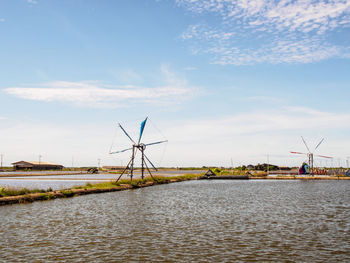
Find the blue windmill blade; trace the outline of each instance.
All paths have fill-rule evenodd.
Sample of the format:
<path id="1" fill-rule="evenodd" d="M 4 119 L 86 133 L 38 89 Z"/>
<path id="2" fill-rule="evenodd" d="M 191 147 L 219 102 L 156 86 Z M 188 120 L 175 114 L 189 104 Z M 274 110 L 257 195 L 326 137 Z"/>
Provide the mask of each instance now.
<path id="1" fill-rule="evenodd" d="M 138 145 L 140 143 L 143 133 L 145 127 L 148 117 L 146 117 L 146 119 L 141 123 L 140 132 L 139 138 L 138 141 Z"/>
<path id="2" fill-rule="evenodd" d="M 121 125 L 120 123 L 118 124 L 119 126 L 128 138 L 135 144 L 137 144 L 135 142 L 125 130 Z"/>
<path id="3" fill-rule="evenodd" d="M 144 145 L 148 146 L 158 144 L 165 143 L 163 142 L 168 142 L 168 140 L 164 140 L 162 141 L 161 141 L 150 143 Z"/>
<path id="4" fill-rule="evenodd" d="M 109 153 L 112 154 L 113 154 L 125 152 L 129 150 L 132 150 L 134 148 L 128 148 L 123 150 L 112 152 Z"/>

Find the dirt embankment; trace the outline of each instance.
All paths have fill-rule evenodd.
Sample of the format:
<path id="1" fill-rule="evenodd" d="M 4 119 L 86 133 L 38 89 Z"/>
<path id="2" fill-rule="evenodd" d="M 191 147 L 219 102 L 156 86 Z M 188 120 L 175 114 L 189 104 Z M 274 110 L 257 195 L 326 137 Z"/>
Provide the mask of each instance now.
<path id="1" fill-rule="evenodd" d="M 27 203 L 37 201 L 50 200 L 58 198 L 64 198 L 77 196 L 82 195 L 99 193 L 119 191 L 131 189 L 140 188 L 146 187 L 158 184 L 171 183 L 183 181 L 184 180 L 180 180 L 172 179 L 165 182 L 160 183 L 154 182 L 149 181 L 141 184 L 122 184 L 118 186 L 112 186 L 108 188 L 105 187 L 101 188 L 96 188 L 94 187 L 90 188 L 70 189 L 60 190 L 42 193 L 33 193 L 22 195 L 0 197 L 0 205 L 16 204 L 21 203 Z"/>

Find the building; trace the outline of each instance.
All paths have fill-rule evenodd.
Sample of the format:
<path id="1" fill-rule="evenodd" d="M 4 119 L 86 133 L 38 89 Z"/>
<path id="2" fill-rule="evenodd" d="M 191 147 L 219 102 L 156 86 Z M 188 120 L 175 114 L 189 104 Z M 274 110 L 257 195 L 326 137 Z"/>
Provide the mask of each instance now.
<path id="1" fill-rule="evenodd" d="M 34 162 L 21 161 L 13 163 L 12 163 L 14 170 L 61 170 L 63 169 L 63 165 L 56 164 L 52 163 L 42 162 Z"/>

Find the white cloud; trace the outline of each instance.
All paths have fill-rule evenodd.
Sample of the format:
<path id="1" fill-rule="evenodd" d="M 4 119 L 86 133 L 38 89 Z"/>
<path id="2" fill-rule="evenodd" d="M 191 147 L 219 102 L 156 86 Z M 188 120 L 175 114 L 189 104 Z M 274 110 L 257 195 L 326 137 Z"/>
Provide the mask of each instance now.
<path id="1" fill-rule="evenodd" d="M 152 103 L 156 102 L 160 105 L 167 103 L 177 103 L 195 94 L 195 88 L 188 85 L 187 80 L 179 78 L 166 67 L 162 66 L 161 71 L 163 75 L 164 85 L 152 87 L 146 87 L 130 85 L 119 86 L 107 85 L 97 82 L 79 82 L 57 81 L 39 84 L 14 87 L 10 87 L 4 90 L 8 94 L 24 99 L 49 102 L 53 101 L 66 102 L 81 106 L 94 107 L 125 107 L 134 103 Z"/>
<path id="2" fill-rule="evenodd" d="M 230 158 L 233 157 L 234 165 L 265 162 L 268 153 L 272 163 L 283 165 L 298 165 L 303 157 L 290 155 L 289 151 L 304 151 L 305 148 L 301 140 L 300 135 L 304 136 L 310 147 L 314 147 L 321 138 L 325 137 L 325 141 L 316 153 L 342 158 L 349 156 L 350 140 L 348 136 L 350 128 L 350 112 L 340 114 L 301 107 L 288 107 L 271 111 L 261 109 L 246 113 L 233 114 L 219 118 L 212 118 L 179 121 L 171 120 L 152 120 L 144 135 L 145 142 L 155 141 L 147 139 L 163 140 L 162 136 L 150 133 L 154 121 L 164 137 L 169 140 L 164 156 L 162 145 L 147 148 L 147 155 L 156 165 L 177 166 L 230 165 Z M 113 122 L 108 128 L 108 122 L 103 125 L 95 125 L 95 123 L 76 123 L 72 124 L 52 122 L 48 121 L 41 123 L 31 120 L 15 119 L 0 123 L 0 145 L 8 163 L 23 160 L 37 160 L 39 154 L 43 155 L 43 160 L 60 163 L 70 167 L 72 154 L 76 165 L 92 165 L 97 162 L 97 158 L 101 158 L 103 165 L 127 163 L 130 154 L 109 156 L 108 152 L 113 140 Z M 131 136 L 138 134 L 139 122 L 128 122 L 125 127 Z M 116 145 L 122 140 L 127 138 L 123 134 L 115 139 Z"/>
<path id="3" fill-rule="evenodd" d="M 294 107 L 287 107 L 275 111 L 261 110 L 213 119 L 191 120 L 161 124 L 162 127 L 169 127 L 161 131 L 170 139 L 167 152 L 168 158 L 185 162 L 188 158 L 187 165 L 206 165 L 210 164 L 217 165 L 229 165 L 232 156 L 237 166 L 237 162 L 249 163 L 266 162 L 266 154 L 270 154 L 270 160 L 280 165 L 298 165 L 301 157 L 290 155 L 289 150 L 304 151 L 304 146 L 299 135 L 304 135 L 312 147 L 316 145 L 321 138 L 325 137 L 326 141 L 319 150 L 320 154 L 345 157 L 349 155 L 350 139 L 338 136 L 340 132 L 347 134 L 350 129 L 350 113 L 344 113 L 340 114 L 315 110 L 310 108 Z"/>
<path id="4" fill-rule="evenodd" d="M 225 117 L 218 119 L 195 121 L 189 121 L 180 125 L 173 125 L 176 126 L 181 126 L 182 130 L 176 131 L 178 138 L 185 138 L 190 137 L 194 140 L 208 141 L 211 138 L 223 138 L 231 135 L 232 136 L 252 134 L 257 134 L 269 132 L 288 131 L 306 131 L 319 129 L 323 129 L 350 128 L 350 113 L 344 113 L 342 114 L 318 111 L 310 108 L 300 107 L 285 107 L 275 111 L 262 110 L 251 112 L 238 114 L 233 116 Z"/>
<path id="5" fill-rule="evenodd" d="M 329 35 L 337 33 L 342 34 L 341 30 L 350 26 L 350 0 L 325 1 L 305 0 L 294 1 L 290 0 L 275 1 L 263 0 L 248 1 L 244 0 L 205 0 L 201 1 L 185 0 L 176 0 L 177 4 L 186 8 L 197 14 L 212 14 L 221 17 L 221 23 L 217 25 L 210 25 L 201 23 L 189 26 L 187 30 L 181 35 L 183 39 L 192 43 L 192 49 L 199 53 L 208 53 L 214 55 L 213 63 L 240 65 L 258 63 L 309 63 L 335 57 L 346 57 L 349 53 L 349 46 L 341 46 L 333 42 Z"/>
<path id="6" fill-rule="evenodd" d="M 4 18 L 0 18 L 0 23 L 5 21 L 5 19 Z"/>

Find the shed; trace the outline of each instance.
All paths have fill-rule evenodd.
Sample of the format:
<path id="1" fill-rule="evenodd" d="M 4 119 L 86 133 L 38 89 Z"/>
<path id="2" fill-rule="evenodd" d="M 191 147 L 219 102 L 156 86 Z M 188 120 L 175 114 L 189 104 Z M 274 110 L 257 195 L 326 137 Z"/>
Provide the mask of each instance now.
<path id="1" fill-rule="evenodd" d="M 61 170 L 63 169 L 63 165 L 56 164 L 52 163 L 44 162 L 35 162 L 21 161 L 17 161 L 19 162 L 12 163 L 14 170 L 27 170 L 25 169 L 32 170 Z"/>

